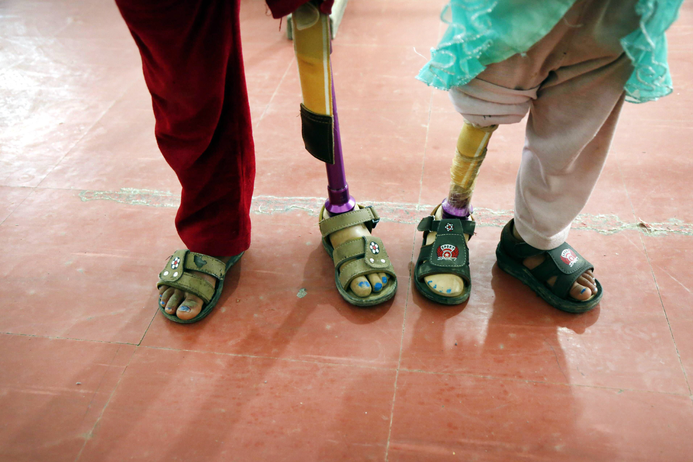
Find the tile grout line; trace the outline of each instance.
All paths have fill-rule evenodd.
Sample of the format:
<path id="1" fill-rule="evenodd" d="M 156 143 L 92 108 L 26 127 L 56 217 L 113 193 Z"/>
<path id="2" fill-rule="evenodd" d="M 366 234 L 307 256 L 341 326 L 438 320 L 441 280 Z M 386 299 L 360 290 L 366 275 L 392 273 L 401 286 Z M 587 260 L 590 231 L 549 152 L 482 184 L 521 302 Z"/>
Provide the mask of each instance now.
<path id="1" fill-rule="evenodd" d="M 548 385 L 597 389 L 666 395 L 673 396 L 690 397 L 693 401 L 693 395 L 679 393 L 633 388 L 616 387 L 571 383 L 535 380 L 459 372 L 460 373 L 450 372 L 428 371 L 419 369 L 399 368 L 392 368 L 354 364 L 314 361 L 292 358 L 284 358 L 267 356 L 188 349 L 141 345 L 128 343 L 57 337 L 50 337 L 6 332 L 0 334 L 14 336 L 55 340 L 63 340 L 134 346 L 137 349 L 142 348 L 155 350 L 226 356 L 238 358 L 261 359 L 278 361 L 350 368 L 369 369 L 381 371 L 401 371 L 418 374 L 455 376 L 460 377 L 467 377 L 488 380 L 528 383 Z"/>
<path id="2" fill-rule="evenodd" d="M 423 187 L 423 182 L 425 171 L 425 164 L 428 145 L 430 132 L 431 123 L 432 105 L 434 94 L 435 89 L 431 88 L 431 92 L 429 100 L 428 116 L 427 119 L 426 134 L 424 142 L 424 149 L 422 162 L 421 173 L 419 183 L 419 193 L 417 201 L 417 205 L 421 203 L 421 198 Z"/>
<path id="3" fill-rule="evenodd" d="M 670 334 L 674 346 L 684 379 L 690 395 L 693 395 L 685 367 L 682 361 L 681 356 L 669 319 L 661 294 L 653 267 L 646 245 L 642 236 L 639 236 L 645 255 L 647 259 L 660 303 Z"/>
<path id="4" fill-rule="evenodd" d="M 562 382 L 556 382 L 516 378 L 512 377 L 503 377 L 486 375 L 463 373 L 429 371 L 414 369 L 402 368 L 401 370 L 405 372 L 432 375 L 443 375 L 455 377 L 464 377 L 488 380 L 504 381 L 543 385 L 572 387 L 621 392 L 627 392 L 644 393 L 669 396 L 675 396 L 689 398 L 693 401 L 693 396 L 686 393 L 681 393 L 661 391 L 647 390 L 634 388 L 593 385 Z"/>
<path id="5" fill-rule="evenodd" d="M 7 187 L 14 188 L 26 188 L 30 190 L 29 194 L 22 200 L 17 205 L 1 222 L 0 220 L 0 226 L 2 226 L 15 212 L 17 210 L 35 193 L 37 186 L 32 187 L 28 186 L 16 186 L 18 187 L 11 186 Z"/>
<path id="6" fill-rule="evenodd" d="M 149 322 L 139 341 L 136 345 L 137 347 L 141 346 L 144 339 L 155 319 L 159 311 L 159 307 L 157 304 L 157 308 Z"/>
<path id="7" fill-rule="evenodd" d="M 391 411 L 388 429 L 388 435 L 385 450 L 385 462 L 389 462 L 389 453 L 394 415 L 394 411 L 396 402 L 397 388 L 402 356 L 404 337 L 406 328 L 407 310 L 409 302 L 409 290 L 407 290 L 407 295 L 405 301 L 405 307 L 403 317 L 402 328 L 400 342 L 400 349 L 393 387 L 393 395 L 391 405 Z M 411 245 L 413 247 L 415 243 Z"/>
<path id="8" fill-rule="evenodd" d="M 407 310 L 408 310 L 410 298 L 409 299 L 410 290 L 407 290 L 407 294 L 405 302 L 398 360 L 393 388 L 394 388 L 391 406 L 391 412 L 388 429 L 388 434 L 385 451 L 385 462 L 389 462 L 389 453 L 396 400 L 398 380 L 400 371 L 403 351 L 403 345 L 406 328 Z M 432 89 L 429 101 L 428 117 L 427 122 L 426 133 L 422 163 L 422 168 L 419 187 L 420 186 L 419 196 L 417 203 L 421 201 L 421 196 L 425 166 L 426 153 L 428 144 L 428 139 L 430 131 L 430 123 L 433 95 Z M 416 230 L 413 235 L 410 258 L 410 262 L 414 257 L 416 240 Z M 411 287 L 411 273 L 408 279 L 409 285 Z"/>
<path id="9" fill-rule="evenodd" d="M 96 119 L 84 132 L 74 144 L 68 148 L 64 154 L 46 174 L 40 182 L 36 185 L 34 189 L 39 189 L 41 186 L 50 175 L 62 162 L 81 142 L 90 132 L 103 118 L 123 97 L 132 86 L 134 84 L 131 84 L 124 89 Z"/>
<path id="10" fill-rule="evenodd" d="M 676 353 L 683 376 L 685 382 L 690 396 L 693 398 L 690 384 L 685 367 L 682 361 L 681 356 L 665 306 L 662 298 L 661 293 L 656 277 L 651 259 L 645 242 L 642 235 L 640 233 L 638 237 L 640 241 L 648 263 L 660 303 L 661 308 L 665 318 Z M 634 219 L 637 219 L 635 209 L 622 172 L 619 155 L 616 157 L 616 163 L 623 186 L 630 205 L 632 214 Z"/>
<path id="11" fill-rule="evenodd" d="M 283 74 L 274 91 L 270 99 L 262 113 L 259 118 L 257 124 L 253 129 L 258 129 L 261 123 L 273 102 L 283 82 L 288 74 L 294 63 L 296 59 L 294 54 L 291 60 Z"/>
<path id="12" fill-rule="evenodd" d="M 131 343 L 127 342 L 111 341 L 100 340 L 90 339 L 82 339 L 78 338 L 66 337 L 43 335 L 28 334 L 24 333 L 8 332 L 0 332 L 0 335 L 5 335 L 25 337 L 34 338 L 40 338 L 52 340 L 66 340 L 84 342 L 101 343 L 105 344 L 124 345 L 137 346 L 140 344 Z"/>
<path id="13" fill-rule="evenodd" d="M 81 421 L 80 424 L 83 422 L 92 406 L 94 400 L 102 385 L 106 375 L 107 371 L 106 369 L 100 381 L 94 392 L 91 399 L 88 404 Z M 119 352 L 121 347 L 119 346 L 114 353 L 109 363 L 109 367 L 111 365 Z M 94 429 L 93 426 L 89 434 L 91 435 Z M 85 443 L 89 439 L 85 439 Z"/>
<path id="14" fill-rule="evenodd" d="M 127 363 L 123 369 L 117 382 L 102 409 L 89 434 L 89 438 L 85 438 L 83 445 L 80 450 L 75 459 L 75 462 L 78 462 L 87 444 L 93 436 L 94 432 L 97 428 L 101 421 L 105 412 L 111 401 L 115 393 L 119 387 L 123 379 L 125 373 L 135 355 L 136 352 L 139 347 L 135 346 L 135 349 L 132 353 Z M 119 347 L 118 351 L 121 349 Z"/>

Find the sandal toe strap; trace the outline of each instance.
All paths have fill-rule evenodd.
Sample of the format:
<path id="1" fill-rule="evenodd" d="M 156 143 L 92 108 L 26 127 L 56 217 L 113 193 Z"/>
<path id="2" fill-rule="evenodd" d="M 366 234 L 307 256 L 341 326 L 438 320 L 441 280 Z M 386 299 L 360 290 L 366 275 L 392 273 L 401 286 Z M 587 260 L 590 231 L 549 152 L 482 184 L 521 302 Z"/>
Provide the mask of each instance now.
<path id="1" fill-rule="evenodd" d="M 461 277 L 467 284 L 471 283 L 471 279 L 469 265 L 467 264 L 460 266 L 442 266 L 437 264 L 437 260 L 431 260 L 430 254 L 435 247 L 435 243 L 427 246 L 422 247 L 417 264 L 415 268 L 415 277 L 418 279 L 422 279 L 431 274 L 452 274 Z"/>
<path id="2" fill-rule="evenodd" d="M 554 294 L 564 299 L 568 294 L 573 285 L 582 274 L 587 271 L 595 267 L 568 244 L 565 243 L 560 246 L 545 252 L 546 258 L 543 262 L 531 271 L 535 278 L 544 282 L 555 275 L 557 278 L 551 289 Z"/>
<path id="3" fill-rule="evenodd" d="M 214 297 L 215 287 L 207 281 L 193 274 L 188 273 L 184 273 L 174 281 L 169 281 L 162 278 L 158 281 L 157 288 L 158 288 L 164 285 L 175 288 L 187 293 L 191 293 L 197 296 L 207 303 Z"/>
<path id="4" fill-rule="evenodd" d="M 380 238 L 373 236 L 365 236 L 358 239 L 354 239 L 346 242 L 335 248 L 333 255 L 333 259 L 335 266 L 339 271 L 339 280 L 343 287 L 347 287 L 356 277 L 376 272 L 382 272 L 387 274 L 392 277 L 395 277 L 395 273 L 384 245 Z"/>
<path id="5" fill-rule="evenodd" d="M 176 250 L 169 258 L 164 268 L 159 275 L 159 280 L 157 287 L 164 285 L 178 289 L 195 295 L 199 297 L 207 303 L 214 297 L 215 287 L 210 283 L 189 271 L 194 271 L 204 273 L 212 276 L 219 280 L 223 280 L 226 272 L 226 264 L 218 259 L 202 254 L 190 251 L 186 249 Z"/>

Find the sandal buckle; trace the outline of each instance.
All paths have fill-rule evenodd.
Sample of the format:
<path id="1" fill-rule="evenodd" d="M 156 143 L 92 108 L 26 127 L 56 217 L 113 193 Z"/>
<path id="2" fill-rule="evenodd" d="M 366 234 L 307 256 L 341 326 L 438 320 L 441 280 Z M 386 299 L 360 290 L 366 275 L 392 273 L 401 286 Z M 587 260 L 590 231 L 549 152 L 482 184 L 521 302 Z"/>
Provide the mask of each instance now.
<path id="1" fill-rule="evenodd" d="M 370 205 L 363 208 L 365 208 L 372 209 L 372 213 L 374 217 L 371 221 L 372 225 L 373 230 L 374 229 L 380 221 L 380 218 L 375 211 L 372 205 Z"/>

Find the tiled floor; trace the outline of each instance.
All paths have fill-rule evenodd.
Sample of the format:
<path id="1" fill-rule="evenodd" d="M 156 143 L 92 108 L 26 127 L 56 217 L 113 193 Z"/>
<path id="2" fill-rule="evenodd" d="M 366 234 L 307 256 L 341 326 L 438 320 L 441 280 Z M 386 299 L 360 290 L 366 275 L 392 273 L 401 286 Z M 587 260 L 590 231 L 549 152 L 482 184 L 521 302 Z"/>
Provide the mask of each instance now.
<path id="1" fill-rule="evenodd" d="M 385 218 L 376 233 L 385 238 L 401 284 L 396 299 L 372 310 L 347 305 L 334 290 L 331 262 L 321 249 L 316 213 L 325 191 L 324 167 L 304 153 L 297 114 L 300 93 L 291 42 L 267 14 L 263 0 L 245 0 L 242 5 L 242 31 L 258 163 L 252 248 L 228 276 L 224 294 L 213 315 L 197 325 L 173 325 L 156 312 L 154 284 L 164 258 L 181 244 L 172 227 L 180 186 L 155 147 L 152 110 L 134 43 L 111 0 L 6 0 L 0 4 L 0 273 L 0 461 L 336 461 L 340 460 L 609 461 L 693 461 L 693 406 L 689 375 L 693 374 L 693 204 L 691 193 L 693 128 L 693 4 L 687 2 L 670 34 L 670 57 L 676 92 L 659 102 L 625 108 L 607 166 L 592 199 L 576 223 L 570 241 L 593 261 L 607 293 L 599 308 L 579 317 L 554 310 L 495 266 L 494 246 L 511 207 L 524 126 L 505 126 L 495 134 L 475 195 L 480 227 L 471 247 L 474 293 L 466 306 L 435 306 L 413 290 L 409 275 L 421 241 L 414 224 L 446 193 L 447 171 L 461 121 L 442 94 L 413 79 L 442 30 L 438 14 L 445 0 L 351 0 L 335 43 L 334 69 L 350 186 L 360 201 L 377 204 Z"/>

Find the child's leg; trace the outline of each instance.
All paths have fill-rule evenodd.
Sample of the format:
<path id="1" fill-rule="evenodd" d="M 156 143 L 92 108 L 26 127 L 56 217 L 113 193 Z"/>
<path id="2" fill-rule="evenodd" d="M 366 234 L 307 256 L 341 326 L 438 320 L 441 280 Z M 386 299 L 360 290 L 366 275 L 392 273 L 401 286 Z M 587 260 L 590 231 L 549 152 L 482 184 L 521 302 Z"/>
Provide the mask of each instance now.
<path id="1" fill-rule="evenodd" d="M 525 241 L 534 247 L 545 249 L 555 248 L 566 240 L 572 221 L 585 205 L 597 181 L 605 162 L 623 102 L 624 92 L 622 87 L 632 72 L 631 62 L 625 55 L 618 59 L 595 69 L 591 65 L 588 73 L 580 65 L 560 69 L 543 85 L 538 98 L 534 103 L 527 126 L 525 146 L 516 184 L 515 217 L 516 229 Z"/>
<path id="2" fill-rule="evenodd" d="M 554 248 L 565 242 L 571 222 L 583 207 L 601 171 L 622 102 L 623 87 L 632 69 L 617 40 L 638 26 L 633 0 L 621 2 L 584 0 L 576 3 L 556 27 L 527 52 L 490 66 L 468 85 L 450 90 L 450 96 L 457 110 L 470 122 L 479 127 L 520 121 L 531 104 L 532 112 L 527 131 L 527 143 L 517 183 L 515 222 L 519 233 L 530 245 L 542 249 Z M 571 294 L 574 298 L 589 298 L 594 287 L 591 271 L 574 285 Z M 448 214 L 465 214 L 469 199 L 463 199 L 462 208 L 446 207 Z M 450 280 L 454 276 L 439 274 L 438 280 Z M 457 187 L 453 171 L 453 192 Z M 455 200 L 454 194 L 446 200 Z"/>
<path id="3" fill-rule="evenodd" d="M 218 0 L 177 2 L 146 0 L 117 0 L 117 4 L 140 50 L 146 84 L 151 94 L 156 121 L 155 132 L 157 143 L 166 160 L 176 173 L 182 186 L 182 196 L 175 223 L 181 238 L 189 250 L 218 257 L 225 261 L 249 248 L 251 227 L 250 210 L 255 174 L 255 163 L 250 114 L 243 66 L 239 20 L 239 1 Z M 160 289 L 160 303 L 170 315 L 176 313 L 181 320 L 194 319 L 202 310 L 203 300 L 193 293 L 162 285 Z M 204 273 L 196 274 L 215 287 L 216 279 Z"/>

